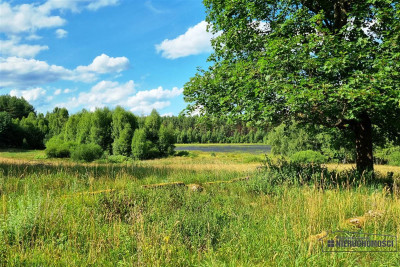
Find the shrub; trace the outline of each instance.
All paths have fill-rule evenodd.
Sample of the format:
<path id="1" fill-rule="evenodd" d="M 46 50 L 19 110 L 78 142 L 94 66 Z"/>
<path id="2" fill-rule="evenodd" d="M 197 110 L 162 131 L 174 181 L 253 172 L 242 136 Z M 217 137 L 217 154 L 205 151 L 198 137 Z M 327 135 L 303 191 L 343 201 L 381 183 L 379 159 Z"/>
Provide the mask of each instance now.
<path id="1" fill-rule="evenodd" d="M 182 151 L 178 151 L 174 154 L 176 155 L 174 156 L 185 157 L 189 156 L 189 151 L 183 150 Z"/>
<path id="2" fill-rule="evenodd" d="M 174 133 L 174 128 L 173 130 L 172 124 L 171 124 L 167 126 L 161 125 L 159 132 L 159 141 L 158 143 L 160 154 L 164 156 L 168 155 L 172 155 L 176 152 L 174 151 L 175 147 L 176 137 Z"/>
<path id="3" fill-rule="evenodd" d="M 77 161 L 81 161 L 82 160 L 86 162 L 90 162 L 96 159 L 98 159 L 102 157 L 103 151 L 101 147 L 99 145 L 90 143 L 92 144 L 82 144 L 77 146 L 73 151 L 71 155 L 72 159 Z"/>
<path id="4" fill-rule="evenodd" d="M 326 162 L 327 158 L 319 152 L 310 150 L 305 150 L 307 151 L 300 151 L 293 154 L 290 158 L 292 162 L 301 163 L 311 163 L 320 164 Z"/>
<path id="5" fill-rule="evenodd" d="M 120 155 L 111 155 L 107 157 L 107 162 L 112 163 L 122 163 L 132 161 L 132 158 L 126 156 Z"/>
<path id="6" fill-rule="evenodd" d="M 134 133 L 132 140 L 132 156 L 137 159 L 146 159 L 150 158 L 155 157 L 157 156 L 159 152 L 154 148 L 154 146 L 151 141 L 147 140 L 146 136 L 146 132 L 145 129 L 137 129 Z"/>
<path id="7" fill-rule="evenodd" d="M 58 136 L 54 136 L 46 143 L 46 147 L 45 152 L 47 157 L 52 158 L 63 158 L 70 157 L 72 151 L 76 145 L 76 143 L 72 142 L 66 142 L 63 140 Z"/>
<path id="8" fill-rule="evenodd" d="M 400 166 L 400 151 L 396 151 L 392 153 L 388 156 L 388 162 L 390 165 L 399 166 Z"/>

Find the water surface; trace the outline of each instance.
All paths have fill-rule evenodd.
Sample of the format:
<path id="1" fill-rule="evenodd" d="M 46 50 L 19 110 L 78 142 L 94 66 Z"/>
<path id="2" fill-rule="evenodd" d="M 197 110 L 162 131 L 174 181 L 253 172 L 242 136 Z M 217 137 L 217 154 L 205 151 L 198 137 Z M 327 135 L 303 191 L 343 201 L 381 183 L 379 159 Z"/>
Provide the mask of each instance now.
<path id="1" fill-rule="evenodd" d="M 177 144 L 176 147 L 176 151 L 186 150 L 187 151 L 192 151 L 215 152 L 240 152 L 245 153 L 260 154 L 269 153 L 271 150 L 271 146 L 267 145 L 256 144 L 254 145 L 251 144 L 247 145 L 232 145 L 228 144 L 224 145 L 219 145 L 221 144 L 215 145 L 212 144 L 208 145 L 181 145 Z"/>

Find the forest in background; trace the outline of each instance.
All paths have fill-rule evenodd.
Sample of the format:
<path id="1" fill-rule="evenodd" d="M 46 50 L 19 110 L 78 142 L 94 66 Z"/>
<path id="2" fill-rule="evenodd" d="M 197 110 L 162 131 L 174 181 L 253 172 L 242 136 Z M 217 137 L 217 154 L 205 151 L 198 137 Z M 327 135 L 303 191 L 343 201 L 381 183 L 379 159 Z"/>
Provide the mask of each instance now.
<path id="1" fill-rule="evenodd" d="M 70 115 L 66 108 L 56 108 L 51 112 L 44 114 L 36 112 L 33 106 L 23 99 L 3 94 L 0 98 L 0 148 L 46 149 L 47 157 L 69 157 L 89 161 L 102 157 L 110 157 L 146 159 L 169 156 L 174 154 L 175 143 L 185 144 L 202 143 L 261 143 L 271 145 L 273 154 L 290 157 L 294 160 L 320 162 L 344 162 L 351 163 L 355 162 L 354 136 L 347 132 L 310 125 L 304 125 L 298 122 L 294 121 L 273 127 L 256 127 L 248 123 L 241 122 L 231 123 L 220 118 L 211 119 L 198 116 L 187 116 L 183 115 L 162 117 L 154 109 L 149 116 L 137 116 L 121 107 L 117 107 L 112 110 L 108 108 L 99 108 L 92 112 L 85 110 Z M 382 138 L 375 148 L 375 162 L 379 164 L 385 164 L 400 165 L 400 149 Z M 378 132 L 374 134 L 378 137 Z"/>

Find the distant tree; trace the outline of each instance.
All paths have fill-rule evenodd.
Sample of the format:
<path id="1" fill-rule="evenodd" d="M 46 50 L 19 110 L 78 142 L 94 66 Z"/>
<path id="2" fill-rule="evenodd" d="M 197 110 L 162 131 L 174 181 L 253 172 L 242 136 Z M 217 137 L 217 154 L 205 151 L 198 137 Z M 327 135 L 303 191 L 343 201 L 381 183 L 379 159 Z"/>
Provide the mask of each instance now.
<path id="1" fill-rule="evenodd" d="M 113 154 L 118 155 L 124 155 L 129 156 L 131 149 L 131 143 L 134 131 L 137 129 L 138 124 L 136 116 L 120 107 L 118 107 L 113 111 L 112 118 L 112 126 L 111 130 L 113 141 L 112 148 Z"/>
<path id="2" fill-rule="evenodd" d="M 79 144 L 87 144 L 91 143 L 91 138 L 90 133 L 92 125 L 92 121 L 93 113 L 86 110 L 83 110 L 78 123 L 77 127 L 77 131 L 76 142 Z"/>
<path id="3" fill-rule="evenodd" d="M 150 157 L 150 152 L 154 145 L 147 139 L 146 132 L 144 128 L 139 129 L 135 130 L 132 140 L 131 147 L 132 151 L 132 155 L 134 158 L 142 160 L 142 159 L 146 159 Z"/>
<path id="4" fill-rule="evenodd" d="M 5 147 L 10 145 L 11 143 L 10 136 L 12 136 L 12 129 L 13 125 L 12 123 L 12 119 L 11 115 L 7 112 L 3 112 L 5 111 L 1 112 L 0 113 L 0 147 Z"/>
<path id="5" fill-rule="evenodd" d="M 47 137 L 46 135 L 46 140 L 48 140 L 52 137 L 58 135 L 62 132 L 63 128 L 67 121 L 69 116 L 68 110 L 65 108 L 61 108 L 55 107 L 51 113 L 47 113 L 45 118 L 47 118 L 49 131 Z"/>
<path id="6" fill-rule="evenodd" d="M 78 125 L 80 120 L 82 116 L 82 114 L 81 112 L 70 116 L 67 121 L 64 127 L 63 133 L 63 137 L 65 140 L 66 141 L 77 141 Z"/>
<path id="7" fill-rule="evenodd" d="M 158 140 L 158 135 L 161 124 L 161 118 L 158 112 L 154 109 L 153 109 L 151 113 L 145 120 L 145 126 L 147 137 L 147 139 L 154 143 L 156 143 Z"/>
<path id="8" fill-rule="evenodd" d="M 47 132 L 47 127 L 46 122 L 42 114 L 37 117 L 35 113 L 31 112 L 26 118 L 24 117 L 18 122 L 19 126 L 23 133 L 22 137 L 25 148 L 44 149 L 44 138 Z"/>
<path id="9" fill-rule="evenodd" d="M 6 95 L 1 95 L 0 98 L 0 112 L 6 112 L 14 119 L 18 118 L 20 119 L 23 117 L 27 117 L 31 112 L 35 112 L 33 106 L 28 103 L 23 97 L 19 98 L 14 96 Z"/>
<path id="10" fill-rule="evenodd" d="M 166 126 L 162 124 L 159 131 L 159 136 L 158 147 L 161 155 L 165 156 L 168 155 L 173 155 L 175 151 L 174 151 L 176 140 L 176 138 L 172 124 L 170 124 Z"/>
<path id="11" fill-rule="evenodd" d="M 108 151 L 111 152 L 112 144 L 111 128 L 112 120 L 112 113 L 107 107 L 102 109 L 96 109 L 92 116 L 92 125 L 90 131 L 90 137 L 91 143 L 94 143 L 100 145 L 104 151 Z"/>

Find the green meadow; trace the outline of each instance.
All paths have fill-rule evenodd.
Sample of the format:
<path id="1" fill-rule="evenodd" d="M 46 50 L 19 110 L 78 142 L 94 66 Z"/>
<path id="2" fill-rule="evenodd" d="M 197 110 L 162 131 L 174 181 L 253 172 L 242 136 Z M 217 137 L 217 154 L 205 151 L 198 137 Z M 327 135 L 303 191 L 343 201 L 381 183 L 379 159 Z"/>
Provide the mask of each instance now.
<path id="1" fill-rule="evenodd" d="M 121 164 L 105 164 L 101 162 L 86 164 L 75 163 L 69 160 L 46 160 L 41 152 L 16 150 L 9 152 L 0 152 L 0 265 L 9 266 L 259 266 L 398 266 L 400 256 L 398 252 L 336 253 L 324 253 L 316 236 L 325 231 L 341 230 L 381 234 L 400 235 L 400 199 L 395 183 L 387 183 L 387 175 L 379 175 L 383 182 L 358 184 L 345 183 L 326 186 L 322 186 L 315 181 L 302 184 L 274 183 L 268 177 L 275 175 L 265 167 L 264 156 L 247 154 L 191 152 L 187 156 L 144 161 L 134 161 Z M 377 212 L 381 215 L 370 219 L 361 225 L 351 225 L 347 219 L 363 215 L 369 211 Z M 393 167 L 389 179 L 397 179 L 400 174 L 400 168 Z M 167 185 L 173 182 L 198 185 L 195 191 L 189 186 Z M 147 189 L 142 185 L 158 185 Z M 245 177 L 249 180 L 233 180 Z"/>

